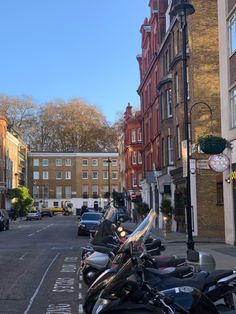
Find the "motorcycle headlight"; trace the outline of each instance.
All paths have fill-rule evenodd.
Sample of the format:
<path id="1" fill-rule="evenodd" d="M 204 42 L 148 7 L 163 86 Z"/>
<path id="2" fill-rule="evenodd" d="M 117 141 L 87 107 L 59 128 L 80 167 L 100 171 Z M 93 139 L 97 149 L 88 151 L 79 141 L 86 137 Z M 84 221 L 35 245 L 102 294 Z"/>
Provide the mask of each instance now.
<path id="1" fill-rule="evenodd" d="M 123 230 L 120 234 L 121 237 L 125 237 L 126 236 L 126 232 L 124 231 Z"/>
<path id="2" fill-rule="evenodd" d="M 118 232 L 122 232 L 123 231 L 123 227 L 119 226 L 121 227 L 118 227 L 117 231 L 118 229 Z"/>

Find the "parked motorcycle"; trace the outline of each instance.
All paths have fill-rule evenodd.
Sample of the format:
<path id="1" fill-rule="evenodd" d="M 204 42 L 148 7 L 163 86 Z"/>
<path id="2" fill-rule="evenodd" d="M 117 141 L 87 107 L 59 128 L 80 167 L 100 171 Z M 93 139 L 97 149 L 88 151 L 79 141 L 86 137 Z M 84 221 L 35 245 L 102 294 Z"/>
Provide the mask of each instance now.
<path id="1" fill-rule="evenodd" d="M 90 287 L 85 298 L 84 309 L 85 313 L 99 313 L 105 309 L 113 312 L 117 309 L 124 308 L 132 308 L 133 305 L 141 307 L 140 302 L 147 312 L 147 304 L 154 302 L 150 295 L 153 295 L 153 291 L 157 294 L 159 290 L 170 289 L 177 287 L 189 286 L 200 290 L 213 302 L 224 299 L 224 305 L 226 309 L 230 309 L 234 308 L 233 297 L 232 297 L 236 284 L 236 274 L 232 271 L 199 272 L 194 274 L 188 279 L 180 279 L 172 276 L 177 269 L 172 269 L 161 271 L 151 267 L 147 267 L 146 263 L 150 257 L 145 254 L 140 255 L 140 250 L 145 251 L 144 242 L 150 231 L 153 222 L 155 218 L 155 213 L 152 209 L 149 214 L 143 222 L 131 236 L 127 240 L 121 248 L 112 263 L 112 267 L 101 274 Z M 207 313 L 218 313 L 216 312 L 204 312 Z M 126 263 L 123 262 L 126 257 Z M 198 263 L 202 262 L 198 260 Z"/>
<path id="2" fill-rule="evenodd" d="M 82 272 L 83 280 L 88 286 L 105 270 L 110 267 L 115 255 L 119 248 L 124 242 L 123 240 L 126 234 L 125 230 L 120 226 L 116 227 L 110 220 L 104 220 L 101 226 L 97 232 L 95 236 L 91 242 L 91 246 L 83 249 L 82 253 L 82 257 L 80 267 L 80 274 Z M 165 248 L 162 244 L 160 240 L 149 237 L 145 242 L 146 249 L 150 255 L 158 256 Z M 176 264 L 185 262 L 185 259 L 175 259 Z M 168 258 L 168 266 L 173 264 L 174 258 Z M 164 260 L 160 262 L 160 267 L 164 267 L 165 265 Z M 135 231 L 132 233 L 135 234 Z"/>

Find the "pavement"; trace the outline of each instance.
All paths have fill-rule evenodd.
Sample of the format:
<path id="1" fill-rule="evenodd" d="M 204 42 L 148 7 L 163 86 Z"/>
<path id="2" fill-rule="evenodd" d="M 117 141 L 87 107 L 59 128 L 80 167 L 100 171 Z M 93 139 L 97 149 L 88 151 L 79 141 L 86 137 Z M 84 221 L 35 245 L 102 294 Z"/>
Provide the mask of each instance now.
<path id="1" fill-rule="evenodd" d="M 215 260 L 216 264 L 216 269 L 236 269 L 236 246 L 225 244 L 224 240 L 217 238 L 197 237 L 193 237 L 194 245 L 195 250 L 199 251 L 203 251 L 213 256 Z M 178 232 L 166 232 L 165 230 L 154 228 L 152 231 L 153 235 L 161 239 L 166 248 L 162 255 L 170 255 L 186 256 L 187 246 L 187 234 Z M 125 222 L 121 225 L 126 229 L 132 231 L 139 225 L 137 223 L 129 222 Z"/>

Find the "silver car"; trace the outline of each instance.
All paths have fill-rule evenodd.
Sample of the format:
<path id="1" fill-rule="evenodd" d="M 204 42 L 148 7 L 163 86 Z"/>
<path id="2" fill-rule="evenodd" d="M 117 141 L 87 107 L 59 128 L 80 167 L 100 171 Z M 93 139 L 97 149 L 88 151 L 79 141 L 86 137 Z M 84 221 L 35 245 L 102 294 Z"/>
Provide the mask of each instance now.
<path id="1" fill-rule="evenodd" d="M 30 211 L 29 211 L 26 217 L 26 220 L 38 220 L 42 219 L 42 217 L 40 211 L 36 210 L 32 210 Z"/>

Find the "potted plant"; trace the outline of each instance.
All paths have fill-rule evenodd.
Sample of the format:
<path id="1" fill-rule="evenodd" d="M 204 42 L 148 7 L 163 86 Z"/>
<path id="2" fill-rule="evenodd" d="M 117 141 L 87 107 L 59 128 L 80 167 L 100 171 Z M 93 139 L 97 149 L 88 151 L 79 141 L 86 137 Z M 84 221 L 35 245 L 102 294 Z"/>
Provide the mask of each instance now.
<path id="1" fill-rule="evenodd" d="M 227 140 L 226 139 L 219 136 L 211 135 L 207 135 L 199 138 L 197 144 L 202 152 L 213 155 L 216 154 L 220 154 L 225 150 L 223 149 L 227 148 L 231 149 L 231 143 Z"/>
<path id="2" fill-rule="evenodd" d="M 149 208 L 148 204 L 144 202 L 140 202 L 142 203 L 138 203 L 136 209 L 138 213 L 140 216 L 140 217 L 144 218 L 149 212 L 150 209 Z"/>
<path id="3" fill-rule="evenodd" d="M 171 229 L 171 220 L 173 208 L 171 204 L 171 200 L 167 198 L 163 198 L 161 204 L 160 208 L 163 215 L 163 219 L 165 223 L 165 227 L 166 231 L 170 231 Z"/>

